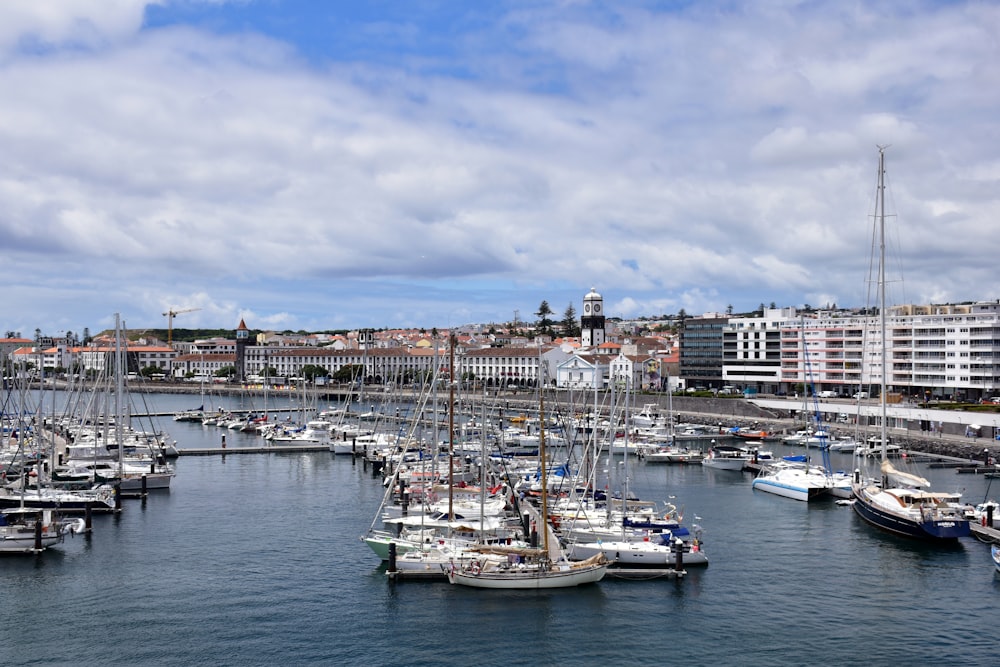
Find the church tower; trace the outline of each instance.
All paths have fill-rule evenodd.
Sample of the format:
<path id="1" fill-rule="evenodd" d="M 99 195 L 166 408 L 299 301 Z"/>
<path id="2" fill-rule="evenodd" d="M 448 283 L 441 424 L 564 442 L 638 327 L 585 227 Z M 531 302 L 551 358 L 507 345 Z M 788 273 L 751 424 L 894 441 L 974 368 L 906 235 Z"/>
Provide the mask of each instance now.
<path id="1" fill-rule="evenodd" d="M 236 382 L 241 384 L 246 381 L 246 347 L 249 341 L 249 331 L 242 317 L 241 320 L 235 332 L 236 343 L 235 366 L 235 378 Z"/>
<path id="2" fill-rule="evenodd" d="M 583 306 L 583 314 L 581 318 L 581 328 L 582 346 L 595 348 L 605 343 L 605 318 L 603 310 L 603 298 L 593 289 L 584 297 Z"/>

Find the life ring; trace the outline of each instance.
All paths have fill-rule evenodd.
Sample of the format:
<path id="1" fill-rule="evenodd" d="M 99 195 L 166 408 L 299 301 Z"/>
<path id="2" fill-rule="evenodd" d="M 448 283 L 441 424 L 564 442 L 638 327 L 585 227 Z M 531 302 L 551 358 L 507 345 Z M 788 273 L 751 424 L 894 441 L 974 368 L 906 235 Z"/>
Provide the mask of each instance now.
<path id="1" fill-rule="evenodd" d="M 470 566 L 471 572 L 474 576 L 478 576 L 481 571 L 481 566 L 478 560 L 473 560 Z"/>

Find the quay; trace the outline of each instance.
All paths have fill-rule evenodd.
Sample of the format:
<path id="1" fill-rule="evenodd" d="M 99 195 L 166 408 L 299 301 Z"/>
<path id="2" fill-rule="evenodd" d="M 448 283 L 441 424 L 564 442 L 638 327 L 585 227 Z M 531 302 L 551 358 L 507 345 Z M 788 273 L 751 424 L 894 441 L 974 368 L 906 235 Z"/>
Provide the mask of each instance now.
<path id="1" fill-rule="evenodd" d="M 178 456 L 202 456 L 236 454 L 262 454 L 296 452 L 314 452 L 329 451 L 329 445 L 321 444 L 309 444 L 307 445 L 292 445 L 249 447 L 222 447 L 200 448 L 177 448 Z"/>

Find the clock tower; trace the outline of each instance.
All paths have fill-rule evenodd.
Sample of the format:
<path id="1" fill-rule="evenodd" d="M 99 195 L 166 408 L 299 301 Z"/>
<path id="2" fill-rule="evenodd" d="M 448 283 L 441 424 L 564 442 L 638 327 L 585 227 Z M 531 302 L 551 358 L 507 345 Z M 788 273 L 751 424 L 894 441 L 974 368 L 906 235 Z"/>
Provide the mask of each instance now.
<path id="1" fill-rule="evenodd" d="M 246 347 L 249 341 L 249 330 L 242 318 L 235 332 L 236 345 L 235 364 L 236 375 L 235 380 L 241 384 L 246 380 L 245 366 L 246 356 Z"/>
<path id="2" fill-rule="evenodd" d="M 605 319 L 602 296 L 593 289 L 584 297 L 583 306 L 583 314 L 581 318 L 581 329 L 582 345 L 586 347 L 597 347 L 605 342 Z"/>

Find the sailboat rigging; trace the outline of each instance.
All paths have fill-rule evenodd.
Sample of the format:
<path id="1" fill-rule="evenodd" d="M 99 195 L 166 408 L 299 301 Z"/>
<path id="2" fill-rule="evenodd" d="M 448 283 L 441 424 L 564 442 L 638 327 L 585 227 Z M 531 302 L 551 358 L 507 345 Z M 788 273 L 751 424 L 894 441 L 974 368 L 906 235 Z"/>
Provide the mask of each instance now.
<path id="1" fill-rule="evenodd" d="M 879 344 L 881 352 L 880 393 L 880 430 L 881 452 L 880 480 L 863 479 L 859 468 L 854 471 L 852 490 L 855 497 L 854 509 L 863 520 L 879 528 L 896 534 L 934 542 L 951 541 L 970 534 L 969 522 L 964 513 L 960 494 L 929 491 L 930 482 L 922 477 L 898 470 L 888 461 L 887 450 L 888 437 L 887 428 L 887 375 L 890 366 L 887 343 L 885 269 L 885 147 L 879 146 L 876 222 L 878 234 L 878 290 Z"/>
<path id="2" fill-rule="evenodd" d="M 544 377 L 539 377 L 539 457 L 541 492 L 540 512 L 526 502 L 525 507 L 542 533 L 543 548 L 481 547 L 484 558 L 477 558 L 459 568 L 454 561 L 445 566 L 450 583 L 478 588 L 505 589 L 542 589 L 571 587 L 599 581 L 605 576 L 608 566 L 607 560 L 601 555 L 579 562 L 570 562 L 565 556 L 551 526 L 548 505 L 546 438 L 546 420 L 544 408 Z M 486 559 L 487 554 L 495 556 L 506 556 L 506 560 L 499 561 Z"/>

